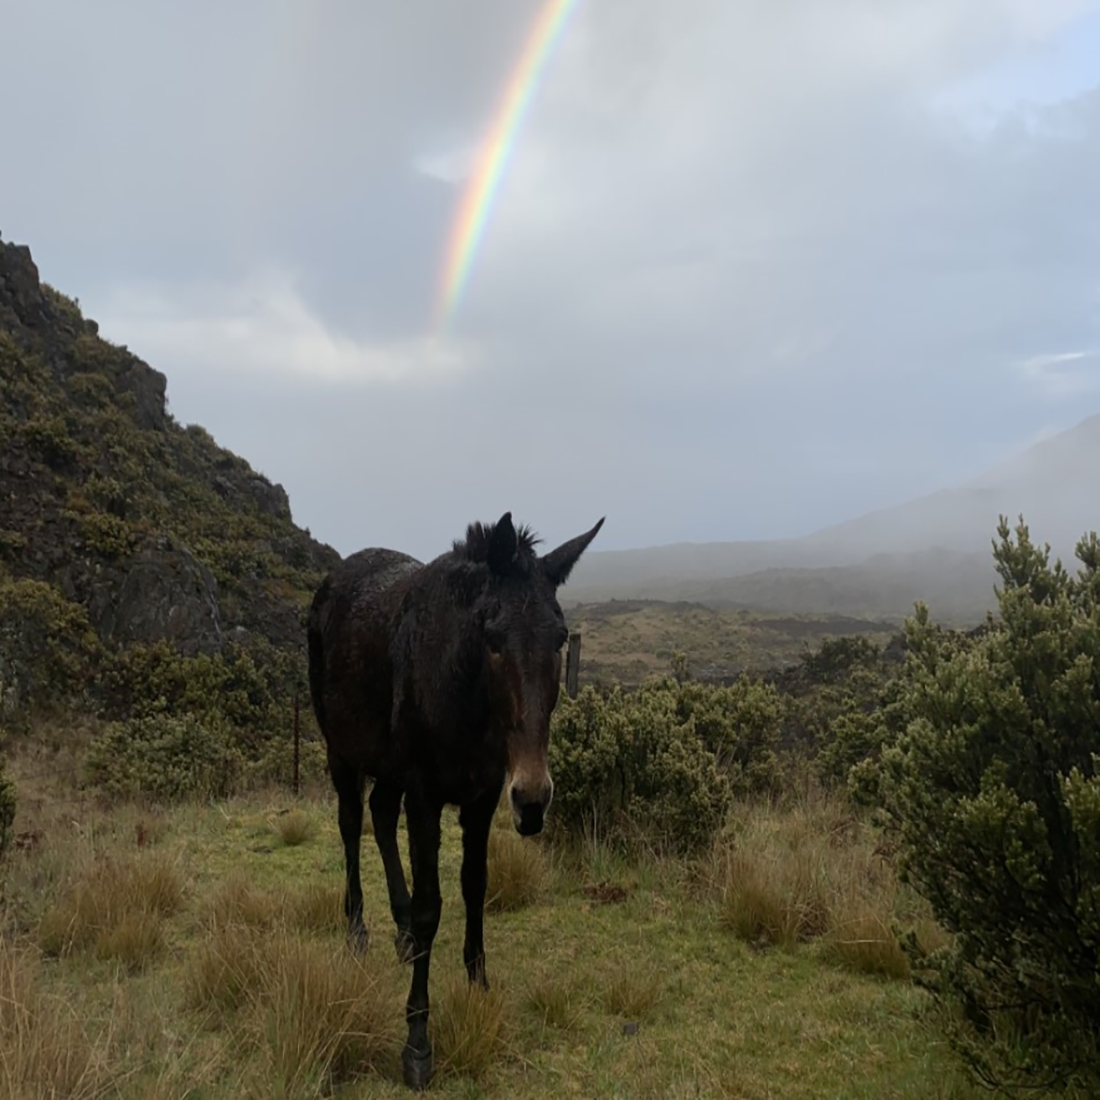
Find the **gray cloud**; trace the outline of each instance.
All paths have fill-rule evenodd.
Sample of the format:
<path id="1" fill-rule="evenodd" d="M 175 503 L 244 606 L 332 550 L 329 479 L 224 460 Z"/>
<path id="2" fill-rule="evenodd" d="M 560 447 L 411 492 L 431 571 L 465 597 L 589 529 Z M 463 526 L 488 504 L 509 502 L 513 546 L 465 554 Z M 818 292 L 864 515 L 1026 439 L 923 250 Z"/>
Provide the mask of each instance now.
<path id="1" fill-rule="evenodd" d="M 47 279 L 78 296 L 108 332 L 168 373 L 172 406 L 288 486 L 297 518 L 344 551 L 378 540 L 433 554 L 469 520 L 511 509 L 556 539 L 609 513 L 601 546 L 790 534 L 968 476 L 1039 433 L 1076 421 L 1100 401 L 1095 366 L 1056 358 L 1098 348 L 1100 91 L 1085 75 L 1072 99 L 1001 107 L 991 127 L 972 104 L 985 74 L 1057 46 L 1068 33 L 1100 36 L 1098 4 L 1037 0 L 902 0 L 886 9 L 870 0 L 754 2 L 618 0 L 579 4 L 531 107 L 451 333 L 433 344 L 427 328 L 460 184 L 446 178 L 471 157 L 539 4 L 506 0 L 435 3 L 197 3 L 160 12 L 132 0 L 90 6 L 45 0 L 4 15 L 12 43 L 5 72 L 22 105 L 6 122 L 2 229 L 31 245 Z"/>

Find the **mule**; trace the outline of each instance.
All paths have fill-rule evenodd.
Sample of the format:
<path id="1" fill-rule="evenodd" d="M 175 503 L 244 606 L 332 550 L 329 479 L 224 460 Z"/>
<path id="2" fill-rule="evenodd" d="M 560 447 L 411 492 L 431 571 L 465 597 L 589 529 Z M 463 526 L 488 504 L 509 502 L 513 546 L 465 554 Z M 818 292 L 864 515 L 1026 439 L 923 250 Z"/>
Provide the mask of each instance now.
<path id="1" fill-rule="evenodd" d="M 492 526 L 474 522 L 448 552 L 426 564 L 393 549 L 365 549 L 348 557 L 324 579 L 313 599 L 308 620 L 309 681 L 313 708 L 326 744 L 329 771 L 338 799 L 338 822 L 345 853 L 346 881 L 344 900 L 349 942 L 357 952 L 368 948 L 359 866 L 366 778 L 373 780 L 368 803 L 386 880 L 399 959 L 414 966 L 406 1010 L 408 1034 L 402 1060 L 406 1086 L 425 1089 L 432 1076 L 432 1049 L 428 1035 L 430 957 L 441 914 L 438 860 L 442 808 L 446 803 L 460 807 L 463 853 L 460 877 L 466 917 L 463 957 L 470 981 L 488 988 L 483 939 L 488 836 L 504 788 L 516 830 L 525 837 L 540 833 L 554 791 L 548 759 L 550 717 L 559 695 L 562 647 L 569 636 L 556 593 L 605 521 L 542 556 L 534 551 L 538 541 L 528 527 L 515 528 L 510 511 Z M 396 836 L 402 799 L 406 814 L 413 891 L 408 889 Z"/>

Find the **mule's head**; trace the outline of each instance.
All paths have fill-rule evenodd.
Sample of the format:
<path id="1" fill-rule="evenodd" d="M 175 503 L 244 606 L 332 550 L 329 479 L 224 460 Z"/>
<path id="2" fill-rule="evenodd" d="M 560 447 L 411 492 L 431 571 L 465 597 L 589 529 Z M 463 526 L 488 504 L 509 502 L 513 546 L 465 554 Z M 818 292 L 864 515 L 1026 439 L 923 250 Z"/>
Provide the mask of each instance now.
<path id="1" fill-rule="evenodd" d="M 569 637 L 556 592 L 605 521 L 601 519 L 592 529 L 540 557 L 534 550 L 535 540 L 527 528 L 515 529 L 509 512 L 490 528 L 477 527 L 490 577 L 481 605 L 483 654 L 493 723 L 503 730 L 507 745 L 507 795 L 516 828 L 524 836 L 540 833 L 554 790 L 548 764 L 550 717 L 558 699 L 563 647 Z"/>

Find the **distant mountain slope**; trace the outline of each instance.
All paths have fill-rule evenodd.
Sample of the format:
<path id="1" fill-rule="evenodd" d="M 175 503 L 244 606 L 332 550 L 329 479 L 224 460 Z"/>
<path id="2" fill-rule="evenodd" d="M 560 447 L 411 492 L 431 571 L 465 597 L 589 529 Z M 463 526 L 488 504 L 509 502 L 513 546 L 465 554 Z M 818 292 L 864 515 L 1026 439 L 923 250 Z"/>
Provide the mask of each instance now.
<path id="1" fill-rule="evenodd" d="M 302 647 L 302 610 L 319 578 L 340 556 L 293 523 L 286 493 L 196 426 L 183 427 L 166 411 L 166 378 L 126 349 L 101 339 L 96 323 L 83 317 L 76 302 L 43 283 L 28 248 L 0 241 L 0 582 L 32 579 L 51 583 L 67 600 L 83 605 L 98 636 L 116 643 L 167 641 L 184 653 L 217 653 L 225 641 L 258 636 L 283 649 Z"/>
<path id="2" fill-rule="evenodd" d="M 578 565 L 567 594 L 568 603 L 637 598 L 700 601 L 715 606 L 895 617 L 907 615 L 915 598 L 925 598 L 942 617 L 962 624 L 979 621 L 993 604 L 991 547 L 999 515 L 1024 516 L 1034 536 L 1071 564 L 1075 542 L 1085 531 L 1100 528 L 1100 419 L 1099 414 L 1008 459 L 970 482 L 789 540 L 664 546 L 632 551 L 591 551 Z"/>

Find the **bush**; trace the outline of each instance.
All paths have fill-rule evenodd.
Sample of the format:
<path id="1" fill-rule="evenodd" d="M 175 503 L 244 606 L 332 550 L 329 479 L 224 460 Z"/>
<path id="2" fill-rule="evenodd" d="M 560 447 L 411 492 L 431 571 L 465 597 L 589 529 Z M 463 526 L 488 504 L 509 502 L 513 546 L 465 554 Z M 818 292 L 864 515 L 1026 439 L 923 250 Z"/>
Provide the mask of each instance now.
<path id="1" fill-rule="evenodd" d="M 785 713 L 785 701 L 775 686 L 744 674 L 731 687 L 715 687 L 693 682 L 679 682 L 673 687 L 667 683 L 647 690 L 671 690 L 675 693 L 677 715 L 683 721 L 693 720 L 697 734 L 727 776 L 738 795 L 771 791 L 777 787 L 780 777 L 780 767 L 776 753 Z"/>
<path id="2" fill-rule="evenodd" d="M 936 918 L 954 937 L 954 943 L 927 957 L 912 948 L 920 979 L 935 993 L 952 1041 L 983 1080 L 1005 1086 L 1076 1086 L 1092 1096 L 1100 1086 L 1100 704 L 1100 543 L 1094 534 L 1077 545 L 1082 567 L 1075 579 L 1032 542 L 1021 518 L 1014 542 L 1003 518 L 993 556 L 1003 584 L 997 591 L 1001 622 L 967 647 L 953 644 L 932 626 L 923 606 L 908 624 L 907 701 L 913 716 L 897 745 L 884 752 L 882 776 L 886 808 L 899 839 L 902 873 L 931 903 Z"/>
<path id="3" fill-rule="evenodd" d="M 575 701 L 564 698 L 555 712 L 550 754 L 555 783 L 555 809 L 550 819 L 556 832 L 577 835 L 593 828 L 623 839 L 631 830 L 668 849 L 682 852 L 697 849 L 709 842 L 721 824 L 732 801 L 731 783 L 697 732 L 694 717 L 682 720 L 677 712 L 678 694 L 666 681 L 628 696 L 616 688 L 605 698 L 586 686 Z"/>
<path id="4" fill-rule="evenodd" d="M 91 628 L 84 608 L 65 599 L 57 589 L 47 583 L 28 579 L 13 581 L 0 579 L 0 721 L 21 722 L 32 708 L 70 701 L 88 685 L 99 650 L 98 640 Z"/>
<path id="5" fill-rule="evenodd" d="M 239 751 L 232 742 L 223 723 L 206 723 L 194 715 L 159 715 L 111 723 L 90 747 L 85 766 L 88 779 L 113 797 L 126 798 L 145 796 L 164 801 L 176 801 L 192 796 L 226 796 L 234 790 L 242 762 Z"/>

